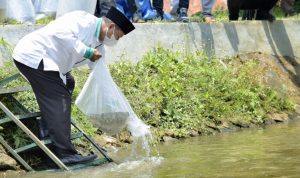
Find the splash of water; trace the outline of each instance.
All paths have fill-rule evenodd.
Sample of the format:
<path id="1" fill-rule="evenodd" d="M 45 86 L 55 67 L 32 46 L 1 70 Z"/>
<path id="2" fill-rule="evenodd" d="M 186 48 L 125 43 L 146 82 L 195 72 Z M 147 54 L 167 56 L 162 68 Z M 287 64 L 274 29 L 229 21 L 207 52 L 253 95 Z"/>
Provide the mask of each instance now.
<path id="1" fill-rule="evenodd" d="M 131 158 L 138 158 L 139 156 L 143 156 L 138 154 L 138 148 L 141 144 L 143 150 L 145 151 L 145 155 L 146 157 L 150 157 L 151 150 L 150 145 L 151 144 L 155 146 L 154 141 L 153 143 L 153 138 L 150 130 L 150 126 L 147 125 L 143 122 L 135 115 L 132 115 L 134 116 L 130 118 L 127 124 L 127 127 L 133 137 L 133 144 L 131 154 Z M 158 156 L 159 156 L 156 146 L 155 149 Z"/>

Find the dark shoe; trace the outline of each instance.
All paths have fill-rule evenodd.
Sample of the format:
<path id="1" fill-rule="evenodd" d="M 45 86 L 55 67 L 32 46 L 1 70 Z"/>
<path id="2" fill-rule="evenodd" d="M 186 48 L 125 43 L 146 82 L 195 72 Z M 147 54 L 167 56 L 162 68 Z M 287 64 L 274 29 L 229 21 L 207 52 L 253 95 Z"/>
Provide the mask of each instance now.
<path id="1" fill-rule="evenodd" d="M 179 15 L 178 20 L 182 22 L 189 22 L 189 19 L 187 15 L 187 9 L 185 8 L 180 8 L 179 13 Z"/>
<path id="2" fill-rule="evenodd" d="M 68 165 L 73 164 L 75 164 L 87 162 L 91 161 L 97 158 L 97 157 L 98 156 L 94 155 L 83 156 L 79 154 L 76 154 L 72 155 L 66 156 L 62 158 L 60 158 L 63 163 Z"/>
<path id="3" fill-rule="evenodd" d="M 157 11 L 157 10 L 154 9 L 153 11 L 155 14 L 155 18 L 152 20 L 161 20 L 159 21 L 163 20 L 163 18 Z"/>
<path id="4" fill-rule="evenodd" d="M 142 23 L 146 21 L 143 20 L 142 13 L 140 11 L 136 11 L 133 15 L 133 18 L 132 19 L 134 23 Z"/>

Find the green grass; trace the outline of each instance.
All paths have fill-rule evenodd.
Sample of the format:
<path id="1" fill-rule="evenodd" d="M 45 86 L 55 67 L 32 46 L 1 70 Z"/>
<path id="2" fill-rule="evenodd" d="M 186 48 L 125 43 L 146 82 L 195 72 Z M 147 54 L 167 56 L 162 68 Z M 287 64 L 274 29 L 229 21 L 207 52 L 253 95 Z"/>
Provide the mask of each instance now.
<path id="1" fill-rule="evenodd" d="M 13 19 L 6 19 L 2 21 L 0 21 L 0 25 L 23 25 L 24 23 L 18 21 Z M 54 17 L 50 16 L 49 17 L 43 18 L 35 21 L 34 24 L 45 25 L 49 23 L 55 19 Z"/>
<path id="2" fill-rule="evenodd" d="M 17 21 L 17 20 L 10 19 L 6 19 L 2 21 L 0 21 L 0 25 L 21 25 L 22 23 Z"/>
<path id="3" fill-rule="evenodd" d="M 35 24 L 39 24 L 44 25 L 42 24 L 47 24 L 54 20 L 55 18 L 51 16 L 48 16 L 48 17 L 40 19 L 35 21 Z"/>

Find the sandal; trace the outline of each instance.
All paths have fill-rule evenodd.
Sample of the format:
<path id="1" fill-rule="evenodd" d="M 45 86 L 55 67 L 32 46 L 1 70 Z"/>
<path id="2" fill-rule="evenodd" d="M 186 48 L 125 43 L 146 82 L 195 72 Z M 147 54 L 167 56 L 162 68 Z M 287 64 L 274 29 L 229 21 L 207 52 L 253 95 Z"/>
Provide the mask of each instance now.
<path id="1" fill-rule="evenodd" d="M 212 16 L 208 16 L 203 18 L 204 22 L 209 23 L 210 23 L 216 22 L 216 19 Z"/>

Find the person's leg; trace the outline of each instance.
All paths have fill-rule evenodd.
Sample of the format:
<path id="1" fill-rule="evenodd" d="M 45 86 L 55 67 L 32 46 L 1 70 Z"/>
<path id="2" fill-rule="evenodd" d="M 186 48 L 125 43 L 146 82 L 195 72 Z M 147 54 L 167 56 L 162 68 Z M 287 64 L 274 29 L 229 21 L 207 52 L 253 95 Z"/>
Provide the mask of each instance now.
<path id="1" fill-rule="evenodd" d="M 189 1 L 187 0 L 179 0 L 179 8 L 184 8 L 188 9 L 189 7 Z"/>
<path id="2" fill-rule="evenodd" d="M 278 0 L 264 0 L 262 4 L 261 10 L 262 9 L 268 11 L 270 11 L 276 4 Z"/>
<path id="3" fill-rule="evenodd" d="M 143 18 L 142 15 L 141 8 L 140 10 L 139 2 L 136 0 L 127 0 L 128 7 L 129 9 L 130 14 L 131 12 L 132 17 L 132 21 L 135 22 L 144 22 L 142 18 Z"/>
<path id="4" fill-rule="evenodd" d="M 153 2 L 153 7 L 157 12 L 160 17 L 163 18 L 163 12 L 164 14 L 163 9 L 163 0 L 153 0 L 152 4 Z"/>
<path id="5" fill-rule="evenodd" d="M 257 20 L 265 20 L 274 21 L 275 19 L 275 18 L 271 13 L 272 8 L 275 6 L 278 0 L 266 0 L 262 3 L 262 7 L 257 10 L 256 19 Z"/>
<path id="6" fill-rule="evenodd" d="M 170 12 L 169 13 L 173 16 L 177 16 L 177 12 L 179 5 L 179 0 L 172 0 L 171 3 L 170 8 Z"/>
<path id="7" fill-rule="evenodd" d="M 46 126 L 49 131 L 49 135 L 56 149 L 58 156 L 62 156 L 72 154 L 76 154 L 77 152 L 74 147 L 70 140 L 70 131 L 71 122 L 70 124 L 71 102 L 71 96 L 67 88 L 64 84 L 60 77 L 58 72 L 50 71 L 45 71 L 37 69 L 33 69 L 15 61 L 17 67 L 20 71 L 28 80 L 32 87 L 34 93 L 36 97 L 42 114 L 42 119 Z"/>
<path id="8" fill-rule="evenodd" d="M 204 21 L 210 23 L 210 22 L 214 22 L 216 21 L 213 15 L 212 14 L 212 9 L 215 2 L 215 0 L 202 0 L 202 13 Z"/>
<path id="9" fill-rule="evenodd" d="M 202 0 L 202 13 L 203 17 L 206 17 L 213 16 L 212 13 L 212 9 L 215 2 L 215 0 Z"/>
<path id="10" fill-rule="evenodd" d="M 177 11 L 179 15 L 179 20 L 183 22 L 187 22 L 189 21 L 187 13 L 189 6 L 189 0 L 179 0 L 179 6 Z"/>
<path id="11" fill-rule="evenodd" d="M 55 148 L 55 152 L 58 157 L 62 158 L 62 162 L 69 163 L 73 163 L 85 161 L 96 158 L 88 157 L 78 156 L 75 148 L 70 139 L 71 129 L 71 121 L 70 117 L 71 113 L 71 95 L 68 89 L 60 77 L 58 72 L 50 71 L 44 71 L 41 69 L 33 69 L 25 65 L 15 61 L 15 63 L 20 72 L 27 78 L 32 88 L 35 95 L 42 114 L 42 120 L 49 132 L 49 136 L 51 139 Z M 66 156 L 69 160 L 63 160 Z"/>
<path id="12" fill-rule="evenodd" d="M 229 20 L 238 20 L 239 16 L 239 11 L 241 6 L 240 1 L 241 0 L 228 0 L 227 4 L 229 13 Z"/>
<path id="13" fill-rule="evenodd" d="M 137 7 L 135 1 L 136 0 L 127 0 L 129 10 L 132 15 L 135 13 L 136 13 L 137 9 Z"/>
<path id="14" fill-rule="evenodd" d="M 44 119 L 40 119 L 38 123 L 39 123 L 39 132 L 40 136 L 39 134 L 40 139 L 47 139 L 45 138 L 49 137 L 49 131 L 47 127 L 46 123 Z M 75 82 L 74 78 L 69 71 L 66 75 L 66 86 L 70 94 L 72 95 L 73 92 L 75 88 Z M 43 70 L 43 62 L 41 62 L 38 68 L 38 69 Z"/>

